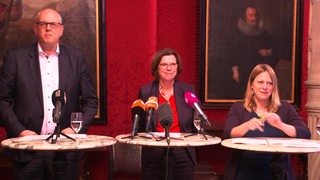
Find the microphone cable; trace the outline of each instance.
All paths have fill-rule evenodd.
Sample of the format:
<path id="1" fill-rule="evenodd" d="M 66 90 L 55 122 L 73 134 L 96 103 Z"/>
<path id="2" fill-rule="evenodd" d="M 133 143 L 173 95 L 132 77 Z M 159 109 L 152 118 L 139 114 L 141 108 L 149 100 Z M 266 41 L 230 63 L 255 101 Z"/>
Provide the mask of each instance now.
<path id="1" fill-rule="evenodd" d="M 169 179 L 168 178 L 169 166 L 169 154 L 170 148 L 170 144 L 169 142 L 166 150 L 166 156 L 165 160 L 166 158 L 165 169 L 165 180 Z"/>

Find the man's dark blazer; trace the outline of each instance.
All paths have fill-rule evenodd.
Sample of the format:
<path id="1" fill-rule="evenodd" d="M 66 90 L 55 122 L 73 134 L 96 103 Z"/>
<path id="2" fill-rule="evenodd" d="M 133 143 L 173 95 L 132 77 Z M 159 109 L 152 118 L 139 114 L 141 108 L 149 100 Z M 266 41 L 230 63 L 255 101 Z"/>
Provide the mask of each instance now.
<path id="1" fill-rule="evenodd" d="M 195 112 L 195 110 L 187 105 L 184 99 L 184 92 L 191 92 L 195 94 L 195 91 L 192 85 L 176 80 L 174 84 L 174 94 L 176 105 L 179 121 L 180 131 L 186 133 L 193 133 L 197 131 L 193 124 L 193 118 L 198 116 L 198 112 Z M 138 98 L 142 99 L 146 103 L 149 97 L 154 96 L 159 99 L 159 82 L 155 80 L 148 84 L 140 88 Z M 142 164 L 147 163 L 149 157 L 152 153 L 152 148 L 142 148 Z M 155 132 L 158 122 L 158 115 L 156 110 L 152 117 L 152 122 L 150 123 L 150 127 L 151 131 Z M 144 114 L 139 123 L 139 132 L 145 131 L 146 119 Z M 187 148 L 189 155 L 194 163 L 196 165 L 196 159 L 195 152 L 194 148 Z"/>
<path id="2" fill-rule="evenodd" d="M 5 127 L 9 138 L 18 136 L 21 131 L 26 130 L 32 130 L 39 134 L 41 133 L 42 124 L 44 115 L 43 106 L 43 100 L 40 69 L 37 44 L 38 43 L 28 46 L 9 50 L 6 55 L 0 70 L 0 120 Z M 88 69 L 86 59 L 84 55 L 80 50 L 59 44 L 60 52 L 58 56 L 59 62 L 59 89 L 66 91 L 66 103 L 62 108 L 62 114 L 59 122 L 61 130 L 70 126 L 70 116 L 71 112 L 83 111 L 84 120 L 83 128 L 79 133 L 84 133 L 91 123 L 97 111 L 98 101 L 96 93 L 96 89 Z"/>

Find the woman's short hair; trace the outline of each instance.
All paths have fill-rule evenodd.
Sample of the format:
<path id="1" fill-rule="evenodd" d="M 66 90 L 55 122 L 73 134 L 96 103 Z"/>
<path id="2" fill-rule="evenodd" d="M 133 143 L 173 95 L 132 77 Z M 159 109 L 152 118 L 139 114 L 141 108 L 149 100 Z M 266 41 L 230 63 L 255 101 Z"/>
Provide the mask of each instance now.
<path id="1" fill-rule="evenodd" d="M 182 61 L 179 54 L 173 49 L 171 48 L 164 48 L 156 52 L 152 59 L 151 64 L 151 72 L 153 76 L 156 80 L 160 80 L 159 79 L 158 67 L 160 63 L 163 56 L 169 55 L 173 55 L 177 58 L 176 59 L 178 65 L 177 70 L 177 74 L 175 78 L 176 80 L 182 71 Z"/>

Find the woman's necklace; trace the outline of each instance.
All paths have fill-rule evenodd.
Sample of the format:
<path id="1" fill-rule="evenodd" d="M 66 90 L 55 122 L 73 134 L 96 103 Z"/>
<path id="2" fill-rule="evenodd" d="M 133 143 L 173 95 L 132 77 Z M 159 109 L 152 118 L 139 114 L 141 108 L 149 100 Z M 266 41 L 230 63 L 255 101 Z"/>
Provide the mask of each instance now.
<path id="1" fill-rule="evenodd" d="M 169 89 L 165 90 L 167 89 L 165 89 L 161 86 L 159 86 L 159 89 L 160 93 L 165 99 L 169 100 L 170 98 L 173 94 L 173 87 Z"/>
<path id="2" fill-rule="evenodd" d="M 260 110 L 257 109 L 256 113 L 261 117 L 263 117 L 267 112 L 268 114 L 268 110 L 263 109 L 265 110 L 259 109 Z"/>

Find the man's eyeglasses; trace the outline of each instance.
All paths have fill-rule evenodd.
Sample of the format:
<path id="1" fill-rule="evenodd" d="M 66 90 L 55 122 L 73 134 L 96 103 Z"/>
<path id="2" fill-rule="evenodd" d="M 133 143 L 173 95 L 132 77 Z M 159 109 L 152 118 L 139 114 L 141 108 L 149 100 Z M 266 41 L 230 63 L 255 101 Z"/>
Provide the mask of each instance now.
<path id="1" fill-rule="evenodd" d="M 175 67 L 179 64 L 176 63 L 166 64 L 167 63 L 163 63 L 159 64 L 159 66 L 165 69 L 166 68 L 171 67 L 169 68 Z"/>
<path id="2" fill-rule="evenodd" d="M 37 22 L 36 25 L 37 25 L 41 28 L 47 28 L 48 26 L 49 24 L 50 26 L 50 28 L 55 29 L 56 29 L 62 25 L 61 23 L 53 22 Z"/>

